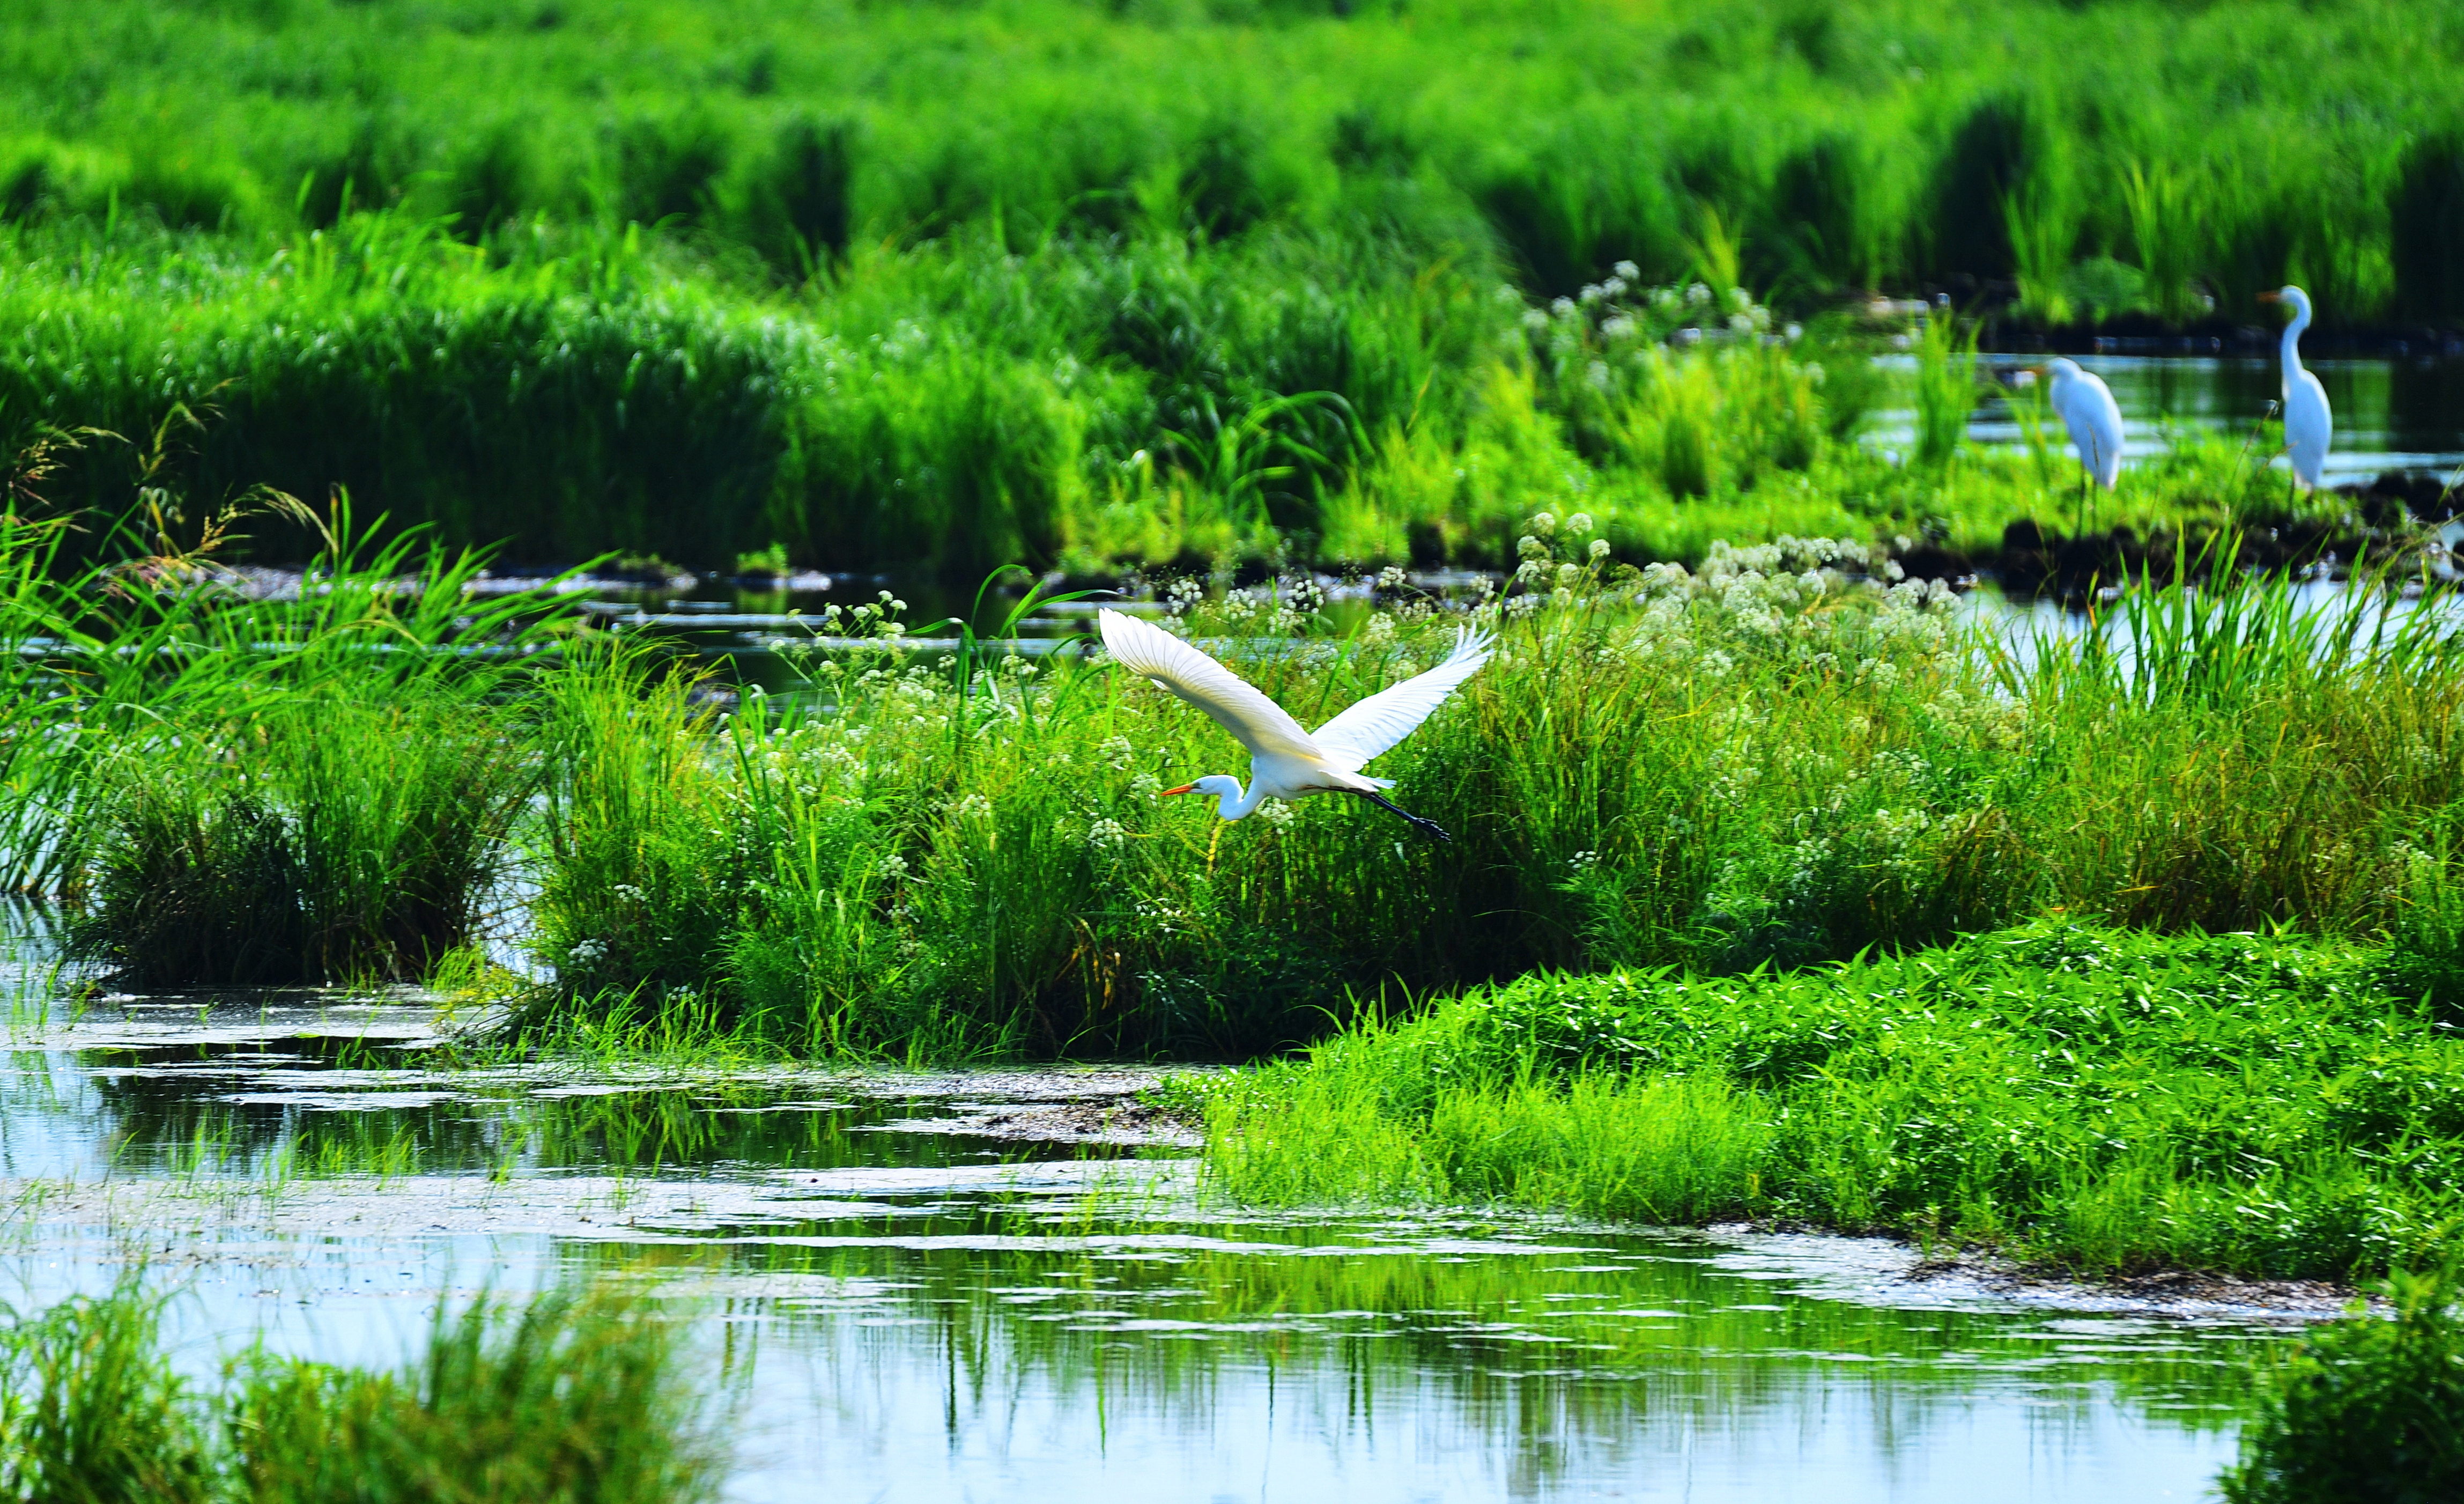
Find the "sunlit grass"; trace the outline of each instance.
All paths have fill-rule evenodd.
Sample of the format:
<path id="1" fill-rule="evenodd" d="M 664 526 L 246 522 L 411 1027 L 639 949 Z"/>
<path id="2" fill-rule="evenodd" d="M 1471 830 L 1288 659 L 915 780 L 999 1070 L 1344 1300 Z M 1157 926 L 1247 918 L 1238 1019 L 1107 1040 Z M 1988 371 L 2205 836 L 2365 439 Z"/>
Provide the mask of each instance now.
<path id="1" fill-rule="evenodd" d="M 2464 1057 L 2438 1012 L 2391 985 L 2385 952 L 2346 944 L 2235 936 L 2173 940 L 2044 921 L 1936 949 L 1778 976 L 1693 981 L 1664 972 L 1583 979 L 1538 977 L 1469 994 L 1397 1024 L 1362 1022 L 1294 1063 L 1185 1089 L 1207 1112 L 1212 1183 L 1233 1198 L 1272 1204 L 1495 1201 L 1651 1221 L 1745 1216 L 1901 1234 L 2101 1272 L 2169 1267 L 2346 1279 L 2431 1257 L 2464 1202 L 2464 1127 L 2451 1102 Z"/>
<path id="2" fill-rule="evenodd" d="M 724 1452 L 709 1427 L 711 1401 L 693 1386 L 671 1331 L 638 1299 L 605 1288 L 554 1289 L 522 1303 L 484 1296 L 456 1312 L 438 1304 L 425 1349 L 398 1371 L 346 1367 L 248 1352 L 227 1365 L 219 1387 L 179 1377 L 163 1349 L 160 1296 L 130 1279 L 114 1292 L 11 1317 L 0 1329 L 0 1495 L 12 1499 L 165 1500 L 175 1504 L 346 1500 L 669 1504 L 713 1496 Z"/>

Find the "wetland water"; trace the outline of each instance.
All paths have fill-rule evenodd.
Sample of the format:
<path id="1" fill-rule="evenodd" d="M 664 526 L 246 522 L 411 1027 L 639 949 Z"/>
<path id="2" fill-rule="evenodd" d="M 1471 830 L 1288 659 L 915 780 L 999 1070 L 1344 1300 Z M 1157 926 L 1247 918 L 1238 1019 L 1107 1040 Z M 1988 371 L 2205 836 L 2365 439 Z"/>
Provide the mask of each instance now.
<path id="1" fill-rule="evenodd" d="M 2323 483 L 2333 486 L 2365 481 L 2389 469 L 2450 474 L 2464 464 L 2464 358 L 2438 356 L 2388 360 L 2352 359 L 2304 360 L 2327 391 L 2336 428 Z M 2098 353 L 2075 356 L 2080 365 L 2107 382 L 2125 419 L 2125 464 L 2162 451 L 2169 429 L 2248 433 L 2281 393 L 2280 366 L 2273 353 L 2208 358 Z M 1888 452 L 1903 453 L 1914 440 L 1913 357 L 1897 357 L 1885 363 L 1901 404 L 1875 413 L 1864 431 L 1865 441 Z M 1970 443 L 1992 447 L 2018 447 L 2023 431 L 2011 408 L 2012 389 L 1998 380 L 1971 415 L 1968 429 Z M 2013 373 L 2040 364 L 2051 356 L 1987 353 L 1977 363 L 1990 373 Z M 2069 444 L 2057 418 L 2048 418 L 2048 440 L 2067 455 Z"/>
<path id="2" fill-rule="evenodd" d="M 74 1021 L 16 1022 L 0 1091 L 7 1300 L 21 1307 L 108 1285 L 133 1260 L 168 1289 L 181 1360 L 201 1373 L 260 1334 L 276 1350 L 382 1363 L 415 1342 L 437 1293 L 523 1289 L 572 1271 L 653 1280 L 735 1404 L 736 1499 L 1768 1499 L 2120 1501 L 2196 1498 L 2231 1449 L 2253 1359 L 2295 1323 L 2230 1306 L 2145 1309 L 2116 1300 L 1903 1277 L 1912 1256 L 1881 1242 L 1601 1228 L 1518 1215 L 1259 1215 L 1207 1200 L 1185 1147 L 1107 1145 L 1142 1073 L 1104 1070 L 860 1076 L 778 1070 L 683 1076 L 529 1063 L 432 1071 L 396 1051 L 432 1036 L 427 1008 L 292 996 L 106 1003 Z"/>

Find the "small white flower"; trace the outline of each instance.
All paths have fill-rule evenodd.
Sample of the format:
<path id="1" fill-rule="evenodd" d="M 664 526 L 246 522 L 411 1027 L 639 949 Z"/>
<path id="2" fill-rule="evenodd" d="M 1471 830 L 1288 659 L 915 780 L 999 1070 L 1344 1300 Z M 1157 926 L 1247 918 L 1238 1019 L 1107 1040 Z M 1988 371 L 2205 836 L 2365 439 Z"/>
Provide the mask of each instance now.
<path id="1" fill-rule="evenodd" d="M 979 792 L 972 792 L 947 805 L 947 811 L 952 817 L 960 819 L 990 817 L 993 807 L 989 800 Z"/>
<path id="2" fill-rule="evenodd" d="M 1134 747 L 1126 738 L 1117 735 L 1101 743 L 1099 751 L 1109 765 L 1116 771 L 1126 771 L 1134 765 L 1136 755 Z"/>
<path id="3" fill-rule="evenodd" d="M 1295 817 L 1297 812 L 1291 805 L 1280 800 L 1268 800 L 1257 809 L 1257 816 L 1271 826 L 1280 829 L 1287 827 Z"/>
<path id="4" fill-rule="evenodd" d="M 1158 795 L 1161 789 L 1160 779 L 1152 773 L 1140 772 L 1133 777 L 1131 784 L 1132 792 L 1140 797 L 1153 797 Z"/>
<path id="5" fill-rule="evenodd" d="M 1588 557 L 1595 563 L 1606 560 L 1611 551 L 1611 544 L 1604 539 L 1595 539 L 1588 546 Z"/>
<path id="6" fill-rule="evenodd" d="M 609 949 L 604 941 L 596 939 L 587 939 L 573 944 L 568 953 L 567 962 L 570 966 L 579 969 L 585 969 L 596 965 L 605 959 Z"/>
<path id="7" fill-rule="evenodd" d="M 1088 831 L 1089 844 L 1102 850 L 1118 850 L 1128 842 L 1131 833 L 1117 821 L 1107 818 L 1095 820 Z"/>
<path id="8" fill-rule="evenodd" d="M 907 877 L 911 868 L 902 854 L 893 852 L 884 856 L 879 863 L 877 869 L 878 874 L 886 880 L 894 881 Z"/>
<path id="9" fill-rule="evenodd" d="M 1639 279 L 1639 267 L 1631 260 L 1621 259 L 1614 264 L 1613 270 L 1617 276 L 1629 282 Z"/>
<path id="10" fill-rule="evenodd" d="M 1534 534 L 1543 539 L 1552 535 L 1556 526 L 1556 520 L 1551 512 L 1542 511 L 1533 515 L 1529 524 Z"/>
<path id="11" fill-rule="evenodd" d="M 1388 565 L 1381 569 L 1375 579 L 1375 588 L 1389 591 L 1400 589 L 1408 583 L 1407 572 L 1399 565 Z"/>

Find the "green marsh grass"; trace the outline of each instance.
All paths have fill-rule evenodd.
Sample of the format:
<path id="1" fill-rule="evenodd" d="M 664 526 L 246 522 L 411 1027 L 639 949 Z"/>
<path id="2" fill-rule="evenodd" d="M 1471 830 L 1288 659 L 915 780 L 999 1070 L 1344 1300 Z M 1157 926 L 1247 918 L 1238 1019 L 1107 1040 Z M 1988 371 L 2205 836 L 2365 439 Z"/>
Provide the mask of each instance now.
<path id="1" fill-rule="evenodd" d="M 714 1497 L 724 1453 L 713 1430 L 713 1402 L 694 1387 L 672 1331 L 638 1298 L 605 1286 L 549 1289 L 522 1303 L 485 1295 L 455 1312 L 437 1306 L 424 1350 L 398 1371 L 352 1368 L 249 1352 L 227 1363 L 218 1387 L 176 1376 L 161 1339 L 162 1301 L 131 1280 L 107 1295 L 75 1298 L 0 1326 L 0 1498 L 41 1501 L 349 1504 L 666 1504 Z"/>
<path id="2" fill-rule="evenodd" d="M 623 652 L 580 660 L 546 683 L 556 741 L 536 923 L 566 1025 L 618 1039 L 719 1034 L 788 1049 L 891 1054 L 1188 1052 L 1236 1058 L 1312 1038 L 1357 1008 L 1545 969 L 1671 965 L 1720 975 L 1928 944 L 2051 913 L 2158 931 L 2419 934 L 2413 954 L 2441 956 L 2421 895 L 2446 892 L 2448 814 L 2464 786 L 2454 635 L 2436 608 L 2400 616 L 2392 593 L 2366 586 L 2307 607 L 2295 583 L 2217 568 L 2207 584 L 2147 582 L 2083 635 L 2008 644 L 1954 622 L 1952 599 L 1850 540 L 1717 548 L 1703 568 L 1613 566 L 1593 518 L 1529 518 L 1511 598 L 1481 608 L 1502 632 L 1500 657 L 1387 761 L 1399 803 L 1446 826 L 1452 844 L 1419 842 L 1382 812 L 1307 801 L 1230 826 L 1157 791 L 1240 761 L 1210 721 L 1078 652 L 957 666 L 917 656 L 866 607 L 870 647 L 816 659 L 817 697 L 789 704 L 752 696 L 730 717 L 695 707 L 691 683 Z M 1170 592 L 1171 620 L 1312 723 L 1440 654 L 1457 621 L 1388 578 L 1384 607 L 1337 632 L 1305 580 L 1208 596 L 1196 581 Z"/>
<path id="3" fill-rule="evenodd" d="M 2453 1263 L 2392 1274 L 2380 1291 L 2394 1309 L 2385 1316 L 2356 1309 L 2348 1319 L 2318 1328 L 2286 1359 L 2262 1370 L 2263 1397 L 2258 1417 L 2243 1431 L 2239 1459 L 2216 1480 L 2227 1504 L 2275 1504 L 2312 1499 L 2428 1500 L 2464 1490 L 2464 1446 L 2458 1443 L 2456 1417 L 2464 1411 L 2464 1320 L 2459 1320 L 2456 1274 Z"/>
<path id="4" fill-rule="evenodd" d="M 680 0 L 576 0 L 537 30 L 472 0 L 407 11 L 316 5 L 228 11 L 107 1 L 14 16 L 0 155 L 0 418 L 144 436 L 188 411 L 157 478 L 201 498 L 264 483 L 313 498 L 341 484 L 376 510 L 530 564 L 644 552 L 706 567 L 782 542 L 797 565 L 974 577 L 1012 558 L 1089 574 L 1174 560 L 1507 563 L 1515 517 L 1578 496 L 1635 562 L 1701 560 L 1713 538 L 1947 536 L 1973 549 L 2045 504 L 2022 486 L 1947 497 L 1899 482 L 1848 443 L 1869 330 L 1819 356 L 1821 384 L 1672 348 L 1667 381 L 1608 396 L 1519 334 L 1606 285 L 1763 289 L 1808 325 L 1859 291 L 1942 293 L 2001 323 L 2095 316 L 2230 327 L 2260 288 L 2300 280 L 2328 326 L 2464 319 L 2446 232 L 2453 111 L 2433 82 L 2464 45 L 2442 11 L 2418 0 L 2356 0 L 2328 18 L 2287 1 L 2184 17 L 2145 2 L 2051 9 L 2011 0 L 1943 15 L 1868 0 L 1775 14 L 1742 0 L 1684 11 L 1584 2 L 1550 12 L 1116 15 L 1038 0 L 1002 11 L 837 12 L 825 35 L 796 7 Z M 115 511 L 137 457 L 97 443 L 53 479 L 55 500 Z M 1248 123 L 1223 100 L 1264 87 L 1281 101 L 1273 123 Z M 324 84 L 340 55 L 381 57 L 342 99 Z M 2161 517 L 2216 500 L 2189 484 L 2147 503 Z M 256 547 L 293 557 L 314 541 L 275 529 Z"/>
<path id="5" fill-rule="evenodd" d="M 2344 941 L 2237 935 L 2166 938 L 2050 919 L 1930 948 L 1783 974 L 1695 979 L 1670 969 L 1583 977 L 1539 975 L 1467 994 L 1399 1021 L 1364 1020 L 1297 1061 L 1205 1085 L 1209 1174 L 1226 1195 L 1265 1203 L 1496 1201 L 1640 1220 L 1691 1222 L 1744 1216 L 1929 1239 L 2093 1272 L 2187 1267 L 2250 1274 L 2356 1278 L 2431 1256 L 2464 1198 L 2464 1127 L 2453 1098 L 2463 1049 L 2420 999 L 2391 985 L 2385 951 Z"/>
<path id="6" fill-rule="evenodd" d="M 543 660 L 566 608 L 549 591 L 474 599 L 470 590 L 486 556 L 426 547 L 415 534 L 381 542 L 341 508 L 299 588 L 262 597 L 221 568 L 209 550 L 161 555 L 131 540 L 123 557 L 81 568 L 59 566 L 66 525 L 10 518 L 0 528 L 10 679 L 8 773 L 0 791 L 1 856 L 16 885 L 76 901 L 64 935 L 71 953 L 147 985 L 419 976 L 472 935 L 483 896 L 503 873 L 511 828 L 539 776 L 516 686 Z"/>

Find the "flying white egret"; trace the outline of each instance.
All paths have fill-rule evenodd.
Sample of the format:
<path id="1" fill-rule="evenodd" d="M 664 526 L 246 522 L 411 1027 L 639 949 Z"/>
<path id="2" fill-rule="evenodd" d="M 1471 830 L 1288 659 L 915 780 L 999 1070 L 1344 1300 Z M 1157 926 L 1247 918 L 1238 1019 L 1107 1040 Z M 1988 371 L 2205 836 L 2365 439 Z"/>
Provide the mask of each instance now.
<path id="1" fill-rule="evenodd" d="M 1205 712 L 1246 748 L 1252 759 L 1252 781 L 1245 791 L 1237 777 L 1213 774 L 1162 793 L 1219 795 L 1219 813 L 1226 822 L 1242 819 L 1268 798 L 1289 801 L 1323 792 L 1349 792 L 1368 799 L 1440 839 L 1452 839 L 1438 824 L 1398 807 L 1379 792 L 1393 781 L 1363 776 L 1357 769 L 1405 738 L 1491 656 L 1493 638 L 1466 628 L 1459 630 L 1452 652 L 1441 664 L 1353 704 L 1310 734 L 1268 697 L 1204 652 L 1146 621 L 1106 608 L 1097 614 L 1104 646 L 1119 663 Z"/>
<path id="2" fill-rule="evenodd" d="M 2282 332 L 2280 349 L 2284 413 L 2283 420 L 2285 447 L 2294 476 L 2300 487 L 2316 489 L 2320 484 L 2332 435 L 2332 416 L 2329 403 L 2320 380 L 2301 366 L 2298 340 L 2312 321 L 2312 305 L 2305 292 L 2298 286 L 2288 285 L 2276 292 L 2259 294 L 2260 301 L 2282 302 L 2293 308 L 2293 318 Z"/>
<path id="3" fill-rule="evenodd" d="M 2123 422 L 2117 403 L 2104 382 L 2065 357 L 2049 362 L 2051 404 L 2062 419 L 2085 472 L 2082 479 L 2079 516 L 2075 520 L 2075 534 L 2083 523 L 2087 488 L 2090 481 L 2109 491 L 2116 487 L 2123 444 Z"/>

